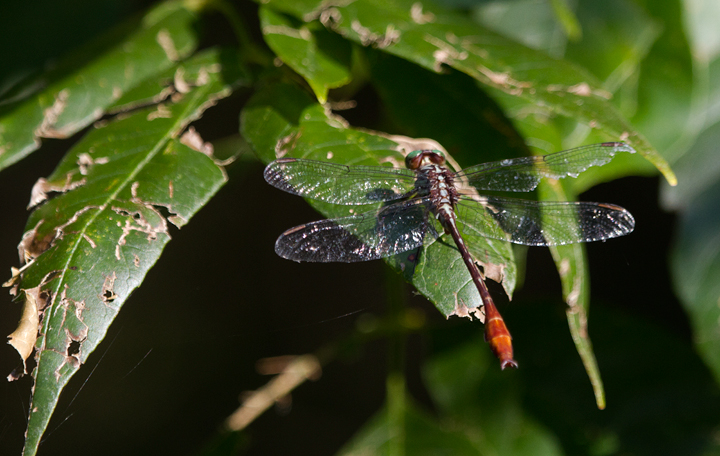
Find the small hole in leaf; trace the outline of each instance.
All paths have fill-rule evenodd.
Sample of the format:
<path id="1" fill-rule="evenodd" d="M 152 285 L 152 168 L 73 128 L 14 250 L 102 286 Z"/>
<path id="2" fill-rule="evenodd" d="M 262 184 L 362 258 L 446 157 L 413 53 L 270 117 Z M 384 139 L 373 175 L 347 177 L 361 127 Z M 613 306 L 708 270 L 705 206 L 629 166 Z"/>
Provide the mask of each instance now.
<path id="1" fill-rule="evenodd" d="M 52 293 L 46 290 L 42 290 L 38 295 L 37 307 L 39 311 L 43 311 L 49 305 L 52 300 Z"/>
<path id="2" fill-rule="evenodd" d="M 173 214 L 166 206 L 160 205 L 153 205 L 154 208 L 166 219 L 173 215 Z"/>
<path id="3" fill-rule="evenodd" d="M 69 345 L 67 351 L 67 355 L 70 356 L 75 356 L 79 354 L 80 352 L 81 345 L 79 341 L 72 340 Z"/>
<path id="4" fill-rule="evenodd" d="M 102 294 L 102 297 L 103 301 L 107 302 L 111 302 L 117 298 L 117 295 L 115 294 L 110 290 L 104 290 Z"/>

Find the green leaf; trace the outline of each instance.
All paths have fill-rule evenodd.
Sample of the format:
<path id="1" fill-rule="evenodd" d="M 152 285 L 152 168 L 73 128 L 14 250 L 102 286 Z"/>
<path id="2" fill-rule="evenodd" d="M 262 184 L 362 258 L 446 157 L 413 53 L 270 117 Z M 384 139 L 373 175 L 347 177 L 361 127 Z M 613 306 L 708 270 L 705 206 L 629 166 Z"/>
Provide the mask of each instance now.
<path id="1" fill-rule="evenodd" d="M 577 244 L 550 248 L 563 285 L 563 297 L 568 306 L 566 313 L 571 334 L 577 350 L 592 384 L 597 406 L 602 410 L 605 406 L 605 395 L 602 379 L 592 349 L 587 327 L 587 319 L 589 308 L 589 273 L 587 269 L 587 260 L 584 246 Z M 538 190 L 539 200 L 552 201 L 573 200 L 578 193 L 600 182 L 619 176 L 637 172 L 643 166 L 630 154 L 620 154 L 609 163 L 599 167 L 593 167 L 585 171 L 577 179 L 563 179 L 562 184 L 558 181 L 541 180 Z M 523 115 L 524 107 L 529 108 L 527 101 L 512 97 L 493 89 L 492 92 L 501 104 L 512 105 L 513 109 L 508 110 L 515 126 L 539 154 L 551 153 L 562 148 L 562 124 L 559 118 L 548 119 L 541 116 Z"/>
<path id="2" fill-rule="evenodd" d="M 478 456 L 478 450 L 469 437 L 459 432 L 451 426 L 443 425 L 435 419 L 414 406 L 411 401 L 407 400 L 411 404 L 402 411 L 404 437 L 398 449 L 398 436 L 390 432 L 393 424 L 387 409 L 382 409 L 340 450 L 339 455 L 349 456 L 371 454 L 398 454 L 394 451 L 400 451 L 404 454 L 413 455 L 433 455 L 444 454 Z"/>
<path id="3" fill-rule="evenodd" d="M 451 70 L 444 74 L 438 74 L 415 65 L 410 62 L 369 48 L 366 52 L 373 84 L 380 96 L 393 126 L 406 134 L 416 137 L 429 137 L 441 143 L 463 167 L 528 154 L 524 141 L 500 108 L 478 85 L 473 79 L 462 73 Z"/>
<path id="4" fill-rule="evenodd" d="M 463 455 L 498 454 L 545 456 L 562 455 L 562 450 L 554 436 L 523 413 L 519 403 L 519 397 L 514 388 L 507 388 L 507 376 L 498 373 L 494 361 L 481 340 L 474 340 L 430 361 L 425 371 L 429 392 L 437 401 L 438 411 L 431 416 L 422 410 L 409 398 L 394 398 L 390 380 L 388 390 L 388 404 L 369 421 L 339 453 L 343 455 L 376 454 L 436 455 L 441 454 Z M 397 401 L 402 407 L 394 411 L 391 403 Z M 499 394 L 487 394 L 494 389 L 506 391 Z"/>
<path id="5" fill-rule="evenodd" d="M 624 102 L 628 104 L 627 111 L 631 111 L 637 102 L 637 79 L 632 77 L 638 72 L 639 66 L 660 34 L 662 26 L 640 7 L 629 0 L 609 0 L 601 3 L 584 1 L 579 3 L 576 13 L 584 32 L 583 40 L 569 43 L 564 57 L 573 62 L 580 64 L 603 82 L 603 88 L 615 94 L 630 79 L 634 79 L 628 88 L 631 92 L 629 97 L 622 93 L 616 94 L 620 96 L 620 103 L 615 103 L 627 114 L 633 114 L 622 109 Z"/>
<path id="6" fill-rule="evenodd" d="M 570 330 L 571 336 L 592 384 L 597 406 L 601 410 L 605 408 L 605 393 L 603 384 L 588 332 L 588 318 L 590 295 L 588 263 L 585 246 L 581 243 L 562 246 L 551 246 L 550 250 L 561 280 L 564 299 L 568 306 L 566 313 Z M 541 182 L 538 188 L 541 199 L 558 201 L 573 200 L 558 181 Z"/>
<path id="7" fill-rule="evenodd" d="M 298 24 L 289 17 L 277 13 L 265 6 L 260 6 L 260 12 L 261 25 L 264 37 L 268 45 L 277 55 L 279 59 L 305 78 L 320 102 L 324 104 L 327 100 L 328 90 L 347 84 L 350 80 L 350 46 L 348 42 L 324 29 L 319 23 Z"/>
<path id="8" fill-rule="evenodd" d="M 676 42 L 674 49 L 668 41 L 664 48 L 675 51 L 669 54 L 675 70 L 669 75 L 674 78 L 665 85 L 676 82 L 675 91 L 692 89 L 692 104 L 687 102 L 680 111 L 660 110 L 672 102 L 680 104 L 674 91 L 663 94 L 661 100 L 668 103 L 662 106 L 654 106 L 653 117 L 663 120 L 661 126 L 676 121 L 685 134 L 675 141 L 673 153 L 680 184 L 674 188 L 664 187 L 662 197 L 665 206 L 679 211 L 679 227 L 671 254 L 671 266 L 675 289 L 691 321 L 695 345 L 706 364 L 711 368 L 716 379 L 720 382 L 720 332 L 717 325 L 720 320 L 720 290 L 716 276 L 720 270 L 720 219 L 717 212 L 720 207 L 720 166 L 718 162 L 717 145 L 720 140 L 720 86 L 717 79 L 720 72 L 720 33 L 710 25 L 712 14 L 718 7 L 711 2 L 699 2 L 688 10 L 682 25 L 670 20 L 677 38 L 685 30 L 690 45 L 681 40 L 682 48 Z M 691 113 L 681 124 L 678 116 Z M 692 53 L 687 52 L 687 46 L 691 47 Z"/>
<path id="9" fill-rule="evenodd" d="M 479 454 L 546 455 L 558 455 L 563 453 L 556 437 L 545 429 L 523 410 L 520 392 L 517 381 L 517 372 L 502 372 L 497 369 L 495 361 L 480 337 L 476 337 L 436 356 L 428 362 L 423 372 L 429 392 L 436 404 L 445 427 L 452 429 L 471 441 Z"/>
<path id="10" fill-rule="evenodd" d="M 321 105 L 315 103 L 304 93 L 291 85 L 278 85 L 255 94 L 241 115 L 241 131 L 261 159 L 267 163 L 283 155 L 320 160 L 331 160 L 335 163 L 352 165 L 403 166 L 404 158 L 400 151 L 408 152 L 421 147 L 409 139 L 404 141 L 399 137 L 388 138 L 376 133 L 352 129 L 341 118 L 328 115 Z M 446 316 L 457 314 L 463 315 L 482 306 L 482 301 L 453 242 L 442 238 L 423 248 L 418 258 L 417 252 L 409 252 L 389 258 L 388 262 L 398 270 Z M 510 295 L 516 275 L 510 244 L 472 236 L 467 243 L 475 259 L 485 266 L 486 275 L 503 284 Z M 340 217 L 369 210 L 378 206 L 357 207 L 341 206 L 310 201 L 312 205 L 327 217 Z"/>
<path id="11" fill-rule="evenodd" d="M 640 7 L 628 0 L 609 0 L 605 2 L 580 1 L 574 5 L 575 13 L 570 12 L 561 0 L 554 0 L 551 4 L 529 0 L 494 2 L 478 6 L 479 18 L 485 26 L 532 48 L 542 50 L 554 57 L 563 58 L 581 65 L 603 82 L 603 89 L 613 93 L 613 103 L 626 116 L 634 116 L 638 103 L 638 85 L 639 67 L 660 34 L 662 28 L 659 21 L 651 17 Z M 560 19 L 566 17 L 576 24 L 569 26 L 584 30 L 582 39 L 567 40 L 560 31 Z"/>
<path id="12" fill-rule="evenodd" d="M 484 26 L 531 48 L 544 51 L 549 55 L 558 58 L 562 57 L 567 45 L 568 39 L 564 22 L 560 21 L 561 15 L 570 27 L 577 29 L 571 33 L 579 34 L 579 26 L 573 12 L 568 9 L 567 5 L 561 5 L 565 0 L 555 0 L 548 2 L 537 2 L 533 0 L 509 0 L 477 3 L 473 9 L 473 18 Z"/>
<path id="13" fill-rule="evenodd" d="M 693 60 L 685 29 L 685 11 L 680 2 L 649 2 L 643 2 L 646 10 L 662 23 L 663 31 L 640 66 L 637 85 L 638 99 L 637 113 L 632 118 L 633 122 L 663 154 L 671 164 L 689 148 L 700 130 L 703 116 L 697 116 L 693 113 L 704 104 L 696 101 L 704 98 L 704 83 L 695 84 L 702 72 Z"/>
<path id="14" fill-rule="evenodd" d="M 720 381 L 720 332 L 717 325 L 720 320 L 720 283 L 717 279 L 720 268 L 720 171 L 717 158 L 717 145 L 720 138 L 720 122 L 701 134 L 695 146 L 677 162 L 678 174 L 682 179 L 679 186 L 668 196 L 673 206 L 681 208 L 680 224 L 675 244 L 672 249 L 671 260 L 675 288 L 691 320 L 696 346 L 718 381 Z"/>
<path id="15" fill-rule="evenodd" d="M 39 180 L 33 190 L 33 204 L 42 204 L 31 214 L 20 249 L 26 259 L 35 259 L 24 272 L 18 288 L 27 294 L 35 294 L 44 299 L 40 309 L 43 316 L 36 345 L 36 367 L 33 372 L 35 383 L 29 417 L 25 454 L 34 454 L 61 392 L 69 380 L 103 339 L 110 325 L 133 290 L 139 286 L 147 272 L 157 260 L 170 238 L 168 222 L 179 228 L 185 225 L 226 181 L 224 170 L 209 156 L 199 136 L 192 129 L 177 139 L 185 127 L 218 99 L 228 95 L 235 81 L 225 81 L 218 52 L 211 50 L 197 57 L 206 64 L 205 77 L 191 84 L 188 92 L 174 97 L 175 103 L 142 110 L 94 129 L 72 148 L 50 177 Z M 58 194 L 45 202 L 50 192 Z"/>
<path id="16" fill-rule="evenodd" d="M 567 337 L 556 337 L 566 329 L 566 324 L 550 303 L 541 301 L 519 309 L 509 308 L 505 317 L 521 329 L 512 335 L 521 355 L 521 369 L 512 372 L 522 378 L 522 402 L 526 411 L 539 420 L 561 441 L 565 454 L 714 454 L 719 446 L 712 436 L 718 424 L 718 410 L 720 406 L 720 391 L 711 374 L 686 337 L 679 335 L 677 327 L 656 324 L 643 315 L 634 316 L 619 306 L 593 306 L 591 332 L 595 350 L 608 392 L 608 407 L 604 410 L 594 410 L 586 386 L 581 380 L 586 375 L 573 356 L 574 349 Z M 502 383 L 495 388 L 483 388 L 484 395 L 492 395 L 507 388 Z M 461 378 L 465 372 L 454 375 Z"/>
<path id="17" fill-rule="evenodd" d="M 720 163 L 717 159 L 717 145 L 720 140 L 720 121 L 705 130 L 698 136 L 694 145 L 673 164 L 680 179 L 678 187 L 664 188 L 663 198 L 664 202 L 668 207 L 685 211 L 697 198 L 707 198 L 703 194 L 714 187 L 720 179 Z"/>
<path id="18" fill-rule="evenodd" d="M 191 53 L 197 47 L 197 39 L 193 25 L 197 17 L 180 2 L 163 3 L 151 10 L 143 17 L 125 23 L 76 53 L 66 57 L 54 71 L 45 74 L 38 80 L 33 80 L 16 89 L 16 93 L 21 94 L 36 87 L 42 87 L 30 96 L 14 97 L 11 93 L 0 105 L 0 171 L 31 153 L 39 147 L 41 138 L 66 138 L 77 132 L 102 116 L 108 106 L 140 82 L 169 68 Z"/>
<path id="19" fill-rule="evenodd" d="M 440 73 L 445 64 L 467 74 L 486 86 L 526 101 L 546 115 L 561 115 L 576 120 L 615 138 L 628 142 L 663 173 L 673 186 L 676 180 L 669 166 L 640 133 L 634 130 L 609 101 L 612 96 L 591 74 L 567 61 L 554 59 L 541 52 L 530 49 L 483 28 L 463 17 L 434 6 L 426 10 L 418 3 L 407 0 L 353 2 L 345 6 L 326 7 L 324 3 L 292 2 L 285 0 L 274 0 L 267 3 L 271 7 L 292 13 L 306 20 L 318 17 L 328 26 L 344 36 L 365 46 L 373 46 Z"/>
<path id="20" fill-rule="evenodd" d="M 242 81 L 242 85 L 250 82 L 250 74 L 239 64 L 237 52 L 226 47 L 198 53 L 182 63 L 152 76 L 141 82 L 126 92 L 106 110 L 111 113 L 123 112 L 153 104 L 157 104 L 167 100 L 178 93 L 184 93 L 208 79 L 208 70 L 216 71 L 220 69 L 212 67 L 220 62 L 224 80 L 230 81 Z"/>
<path id="21" fill-rule="evenodd" d="M 558 21 L 562 26 L 563 31 L 570 41 L 576 41 L 580 39 L 582 35 L 582 28 L 575 14 L 565 0 L 551 0 L 550 2 Z"/>
<path id="22" fill-rule="evenodd" d="M 717 228 L 720 224 L 717 215 L 720 210 L 720 186 L 716 185 L 692 204 L 683 217 L 678 240 L 672 255 L 672 264 L 675 286 L 678 291 L 692 322 L 695 343 L 704 360 L 712 369 L 716 379 L 720 382 L 720 356 L 718 350 L 720 339 L 718 328 L 720 313 L 717 303 L 720 298 L 720 288 L 717 278 L 720 273 L 720 236 Z"/>

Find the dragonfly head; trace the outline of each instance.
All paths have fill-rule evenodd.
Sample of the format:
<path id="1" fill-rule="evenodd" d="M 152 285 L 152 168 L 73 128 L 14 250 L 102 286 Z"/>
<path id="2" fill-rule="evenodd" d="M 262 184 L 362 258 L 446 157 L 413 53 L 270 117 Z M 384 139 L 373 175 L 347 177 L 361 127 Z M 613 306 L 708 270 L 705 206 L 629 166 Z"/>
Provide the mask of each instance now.
<path id="1" fill-rule="evenodd" d="M 445 162 L 445 156 L 443 152 L 438 150 L 418 150 L 410 152 L 406 157 L 405 162 L 406 167 L 413 170 L 432 163 L 432 164 L 443 165 Z"/>

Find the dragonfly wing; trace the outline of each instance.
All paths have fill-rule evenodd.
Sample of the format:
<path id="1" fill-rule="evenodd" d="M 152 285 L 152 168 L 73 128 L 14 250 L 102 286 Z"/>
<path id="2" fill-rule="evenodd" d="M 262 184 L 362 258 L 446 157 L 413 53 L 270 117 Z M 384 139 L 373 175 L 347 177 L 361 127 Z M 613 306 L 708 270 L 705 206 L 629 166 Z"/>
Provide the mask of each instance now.
<path id="1" fill-rule="evenodd" d="M 438 237 L 438 233 L 434 226 L 434 218 L 428 219 L 428 198 L 416 198 L 357 215 L 339 218 L 317 221 L 289 229 L 277 239 L 275 249 L 277 254 L 284 258 L 298 261 L 321 262 L 355 262 L 371 260 L 390 256 L 416 248 Z"/>
<path id="2" fill-rule="evenodd" d="M 401 168 L 366 166 L 347 166 L 329 162 L 292 158 L 283 158 L 272 162 L 265 169 L 264 176 L 266 181 L 277 188 L 293 194 L 335 204 L 358 205 L 396 200 L 404 196 L 414 188 L 415 174 L 412 170 Z"/>
<path id="3" fill-rule="evenodd" d="M 457 212 L 465 227 L 473 234 L 520 244 L 534 246 L 564 245 L 574 243 L 604 240 L 625 235 L 633 231 L 635 224 L 634 218 L 628 211 L 621 207 L 609 204 L 588 202 L 542 202 L 496 197 L 481 197 L 476 200 L 463 197 L 457 205 Z"/>
<path id="4" fill-rule="evenodd" d="M 609 162 L 617 152 L 635 153 L 634 149 L 625 143 L 619 142 L 604 143 L 584 146 L 543 156 L 533 156 L 516 158 L 481 164 L 466 168 L 457 173 L 457 179 L 467 179 L 468 183 L 479 190 L 525 192 L 535 189 L 541 178 L 547 178 L 559 179 L 566 177 L 576 177 L 582 172 L 593 166 L 599 166 Z"/>

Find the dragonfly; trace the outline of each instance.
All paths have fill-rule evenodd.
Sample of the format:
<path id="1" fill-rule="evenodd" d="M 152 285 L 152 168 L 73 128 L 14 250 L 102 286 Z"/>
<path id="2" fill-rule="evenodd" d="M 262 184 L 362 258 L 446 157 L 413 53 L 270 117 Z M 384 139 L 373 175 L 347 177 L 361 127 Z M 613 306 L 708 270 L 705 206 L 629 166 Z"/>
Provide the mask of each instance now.
<path id="1" fill-rule="evenodd" d="M 503 368 L 516 366 L 510 333 L 485 284 L 483 275 L 463 240 L 464 233 L 530 246 L 552 246 L 605 240 L 625 235 L 633 231 L 636 221 L 623 207 L 605 203 L 556 201 L 535 201 L 487 195 L 481 192 L 531 192 L 543 178 L 552 179 L 575 177 L 589 168 L 607 163 L 619 152 L 635 153 L 633 148 L 623 142 L 606 142 L 571 149 L 547 155 L 519 157 L 475 165 L 456 172 L 447 167 L 445 154 L 438 150 L 417 150 L 405 155 L 405 168 L 380 166 L 350 166 L 329 162 L 298 158 L 279 158 L 265 167 L 264 178 L 270 185 L 289 193 L 333 204 L 354 205 L 383 204 L 367 212 L 336 218 L 316 221 L 291 228 L 280 235 L 275 244 L 275 251 L 281 257 L 300 262 L 360 262 L 388 257 L 428 245 L 443 235 L 451 236 L 480 295 L 485 313 L 485 338 Z"/>

